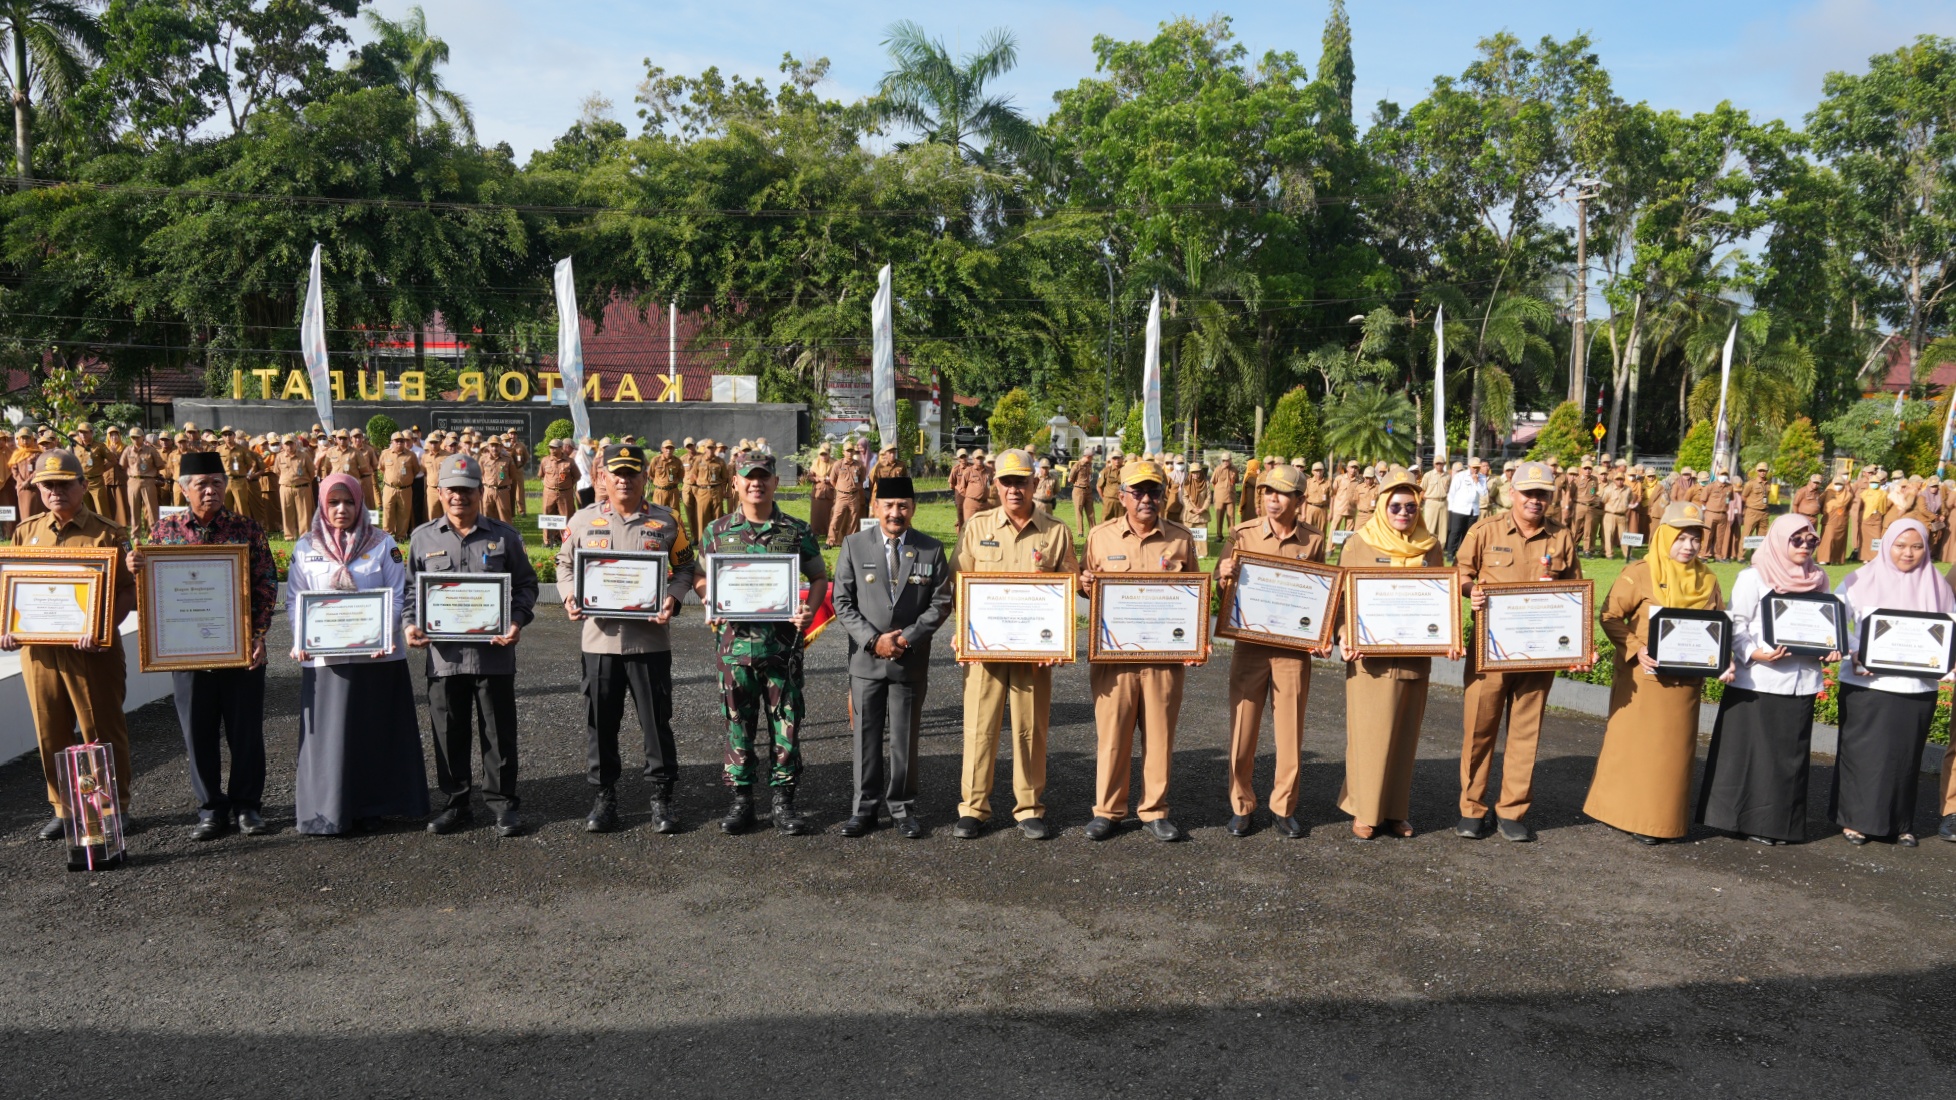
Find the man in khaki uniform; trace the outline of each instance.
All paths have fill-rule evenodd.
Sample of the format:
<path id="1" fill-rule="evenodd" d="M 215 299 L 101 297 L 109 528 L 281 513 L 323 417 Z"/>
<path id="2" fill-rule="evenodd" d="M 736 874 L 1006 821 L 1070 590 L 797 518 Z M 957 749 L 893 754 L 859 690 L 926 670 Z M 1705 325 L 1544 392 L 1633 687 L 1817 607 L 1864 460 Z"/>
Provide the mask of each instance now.
<path id="1" fill-rule="evenodd" d="M 1724 560 L 1728 531 L 1728 504 L 1732 489 L 1721 472 L 1698 490 L 1693 500 L 1702 506 L 1707 529 L 1704 544 L 1703 556 L 1714 561 Z"/>
<path id="2" fill-rule="evenodd" d="M 1076 524 L 1080 537 L 1084 538 L 1087 532 L 1095 522 L 1093 456 L 1091 452 L 1082 454 L 1069 468 L 1068 479 L 1076 514 Z"/>
<path id="3" fill-rule="evenodd" d="M 1351 529 L 1355 531 L 1363 529 L 1372 519 L 1377 506 L 1379 493 L 1379 478 L 1374 468 L 1368 465 L 1364 468 L 1354 497 Z"/>
<path id="4" fill-rule="evenodd" d="M 1822 499 L 1822 478 L 1817 473 L 1810 476 L 1806 484 L 1796 491 L 1791 502 L 1791 511 L 1795 514 L 1806 516 L 1813 522 L 1818 531 Z"/>
<path id="5" fill-rule="evenodd" d="M 857 532 L 864 514 L 865 504 L 864 479 L 867 472 L 846 446 L 842 457 L 833 464 L 829 476 L 834 492 L 830 525 L 825 537 L 828 546 L 839 547 L 843 539 Z"/>
<path id="6" fill-rule="evenodd" d="M 1461 758 L 1461 815 L 1456 834 L 1475 840 L 1487 835 L 1490 813 L 1497 818 L 1500 835 L 1511 841 L 1532 841 L 1533 831 L 1521 821 L 1532 803 L 1532 777 L 1542 716 L 1555 671 L 1496 672 L 1477 669 L 1473 647 L 1468 648 L 1464 701 L 1464 740 Z M 1456 558 L 1463 590 L 1476 614 L 1485 607 L 1482 584 L 1581 579 L 1582 571 L 1573 535 L 1548 515 L 1554 495 L 1554 479 L 1545 464 L 1522 463 L 1514 476 L 1515 507 L 1509 512 L 1483 521 L 1465 535 Z M 1499 802 L 1491 811 L 1485 800 L 1494 750 L 1505 714 L 1508 728 Z"/>
<path id="7" fill-rule="evenodd" d="M 1605 558 L 1614 558 L 1621 545 L 1622 536 L 1628 531 L 1627 523 L 1632 491 L 1624 482 L 1624 474 L 1620 469 L 1611 473 L 1610 480 L 1601 493 L 1602 521 L 1602 553 Z"/>
<path id="8" fill-rule="evenodd" d="M 1311 678 L 1311 654 L 1237 639 L 1232 652 L 1229 679 L 1231 726 L 1229 768 L 1232 815 L 1226 831 L 1240 838 L 1252 833 L 1256 796 L 1252 783 L 1264 708 L 1269 698 L 1276 754 L 1276 774 L 1268 805 L 1279 835 L 1293 840 L 1305 836 L 1305 829 L 1295 816 L 1303 738 L 1303 725 Z M 1294 467 L 1278 466 L 1261 474 L 1263 515 L 1236 525 L 1216 569 L 1218 583 L 1225 583 L 1235 574 L 1237 551 L 1323 562 L 1327 543 L 1321 530 L 1300 521 L 1304 487 Z"/>
<path id="9" fill-rule="evenodd" d="M 1347 461 L 1345 471 L 1332 479 L 1330 504 L 1331 530 L 1355 530 L 1354 519 L 1361 482 L 1358 465 L 1355 461 Z"/>
<path id="10" fill-rule="evenodd" d="M 959 491 L 958 506 L 961 519 L 966 523 L 979 512 L 987 509 L 992 488 L 993 470 L 983 462 L 983 453 L 980 451 L 979 459 L 970 470 L 966 471 Z M 853 527 L 843 534 L 853 533 Z"/>
<path id="11" fill-rule="evenodd" d="M 702 454 L 694 460 L 691 471 L 693 484 L 691 513 L 696 527 L 702 531 L 715 520 L 725 513 L 725 495 L 731 488 L 731 474 L 727 463 L 721 455 L 725 446 L 708 439 L 700 442 Z"/>
<path id="12" fill-rule="evenodd" d="M 1089 678 L 1094 699 L 1098 748 L 1095 816 L 1084 831 L 1089 840 L 1106 840 L 1127 814 L 1134 732 L 1138 721 L 1145 737 L 1142 795 L 1135 814 L 1158 841 L 1182 840 L 1182 830 L 1168 819 L 1168 792 L 1175 732 L 1187 670 L 1181 662 L 1157 664 L 1101 663 L 1090 667 Z M 1196 569 L 1196 547 L 1187 528 L 1159 519 L 1167 478 L 1158 463 L 1140 459 L 1122 470 L 1122 499 L 1126 515 L 1099 524 L 1089 533 L 1080 585 L 1082 593 L 1090 593 L 1095 575 L 1129 572 L 1181 572 Z"/>
<path id="13" fill-rule="evenodd" d="M 237 514 L 248 517 L 256 515 L 257 507 L 256 483 L 253 479 L 257 466 L 256 457 L 247 446 L 237 439 L 234 430 L 227 426 L 220 433 L 221 442 L 217 448 L 227 479 L 225 506 Z"/>
<path id="14" fill-rule="evenodd" d="M 1209 479 L 1203 463 L 1198 459 L 1190 465 L 1182 490 L 1182 515 L 1185 526 L 1196 526 L 1209 527 L 1211 495 Z M 1219 541 L 1223 532 L 1219 527 L 1214 533 Z"/>
<path id="15" fill-rule="evenodd" d="M 1586 555 L 1594 556 L 1602 525 L 1602 495 L 1603 481 L 1597 472 L 1593 457 L 1585 455 L 1573 483 L 1575 510 L 1575 531 L 1580 551 Z"/>
<path id="16" fill-rule="evenodd" d="M 1009 703 L 1012 733 L 1014 816 L 1027 839 L 1045 839 L 1052 834 L 1045 820 L 1046 741 L 1050 718 L 1052 667 L 1044 664 L 972 661 L 964 664 L 964 734 L 959 817 L 952 834 L 963 840 L 978 836 L 991 815 L 991 796 L 995 778 L 999 731 Z M 966 522 L 955 549 L 954 570 L 958 573 L 1036 572 L 1073 574 L 1077 569 L 1071 531 L 1057 519 L 1037 512 L 1032 500 L 1033 458 L 1028 452 L 1013 449 L 999 456 L 998 473 L 1002 504 L 997 508 L 977 513 Z"/>
<path id="17" fill-rule="evenodd" d="M 1424 473 L 1420 480 L 1420 490 L 1422 494 L 1422 517 L 1427 529 L 1444 539 L 1446 528 L 1446 495 L 1450 484 L 1451 476 L 1445 462 L 1436 458 L 1434 465 Z"/>
<path id="18" fill-rule="evenodd" d="M 1309 474 L 1302 482 L 1303 501 L 1300 511 L 1300 519 L 1306 524 L 1320 531 L 1325 530 L 1330 514 L 1330 503 L 1334 488 L 1333 481 L 1325 476 L 1325 467 L 1322 461 L 1311 463 Z M 1260 491 L 1251 495 L 1252 504 L 1245 506 L 1245 521 L 1261 511 L 1255 502 L 1260 501 Z M 1261 486 L 1260 474 L 1256 485 Z"/>
<path id="19" fill-rule="evenodd" d="M 132 530 L 150 531 L 154 529 L 159 515 L 159 491 L 163 468 L 163 456 L 147 438 L 136 438 L 121 452 L 120 463 L 124 476 L 129 514 L 132 518 Z"/>
<path id="20" fill-rule="evenodd" d="M 1745 483 L 1743 489 L 1743 522 L 1742 537 L 1766 534 L 1771 520 L 1768 509 L 1770 501 L 1770 486 L 1767 462 L 1759 462 L 1754 468 L 1753 478 Z"/>
<path id="21" fill-rule="evenodd" d="M 399 542 L 407 541 L 418 524 L 413 514 L 413 484 L 421 469 L 419 462 L 408 447 L 405 433 L 396 432 L 391 436 L 389 448 L 380 455 L 379 474 L 382 485 L 381 509 L 383 516 L 382 526 Z"/>
<path id="22" fill-rule="evenodd" d="M 0 650 L 21 652 L 20 669 L 37 735 L 47 795 L 55 816 L 38 834 L 45 840 L 59 840 L 65 836 L 61 816 L 64 807 L 56 767 L 58 753 L 79 741 L 108 743 L 113 755 L 119 805 L 126 814 L 133 775 L 125 713 L 125 653 L 119 631 L 112 633 L 110 646 L 100 648 L 91 641 L 72 645 L 40 644 L 22 646 L 10 635 L 0 635 Z M 13 540 L 16 547 L 55 548 L 111 547 L 121 550 L 113 616 L 118 623 L 136 607 L 135 583 L 127 568 L 128 533 L 90 509 L 84 466 L 74 453 L 56 450 L 42 456 L 31 482 L 46 510 L 18 525 Z"/>
<path id="23" fill-rule="evenodd" d="M 478 462 L 482 478 L 482 513 L 507 524 L 513 520 L 513 502 L 511 490 L 514 478 L 510 457 L 503 451 L 499 437 L 490 436 L 484 442 Z"/>
<path id="24" fill-rule="evenodd" d="M 307 532 L 311 526 L 315 505 L 315 482 L 312 456 L 292 437 L 287 437 L 288 441 L 275 457 L 273 464 L 278 476 L 281 533 L 285 539 L 292 540 Z"/>
<path id="25" fill-rule="evenodd" d="M 96 514 L 113 523 L 116 511 L 106 477 L 111 461 L 107 448 L 95 439 L 92 425 L 86 421 L 76 427 L 72 454 L 82 463 L 89 506 Z"/>
<path id="26" fill-rule="evenodd" d="M 648 478 L 649 498 L 653 504 L 665 508 L 676 516 L 683 513 L 683 497 L 686 468 L 675 451 L 673 440 L 667 439 L 662 442 L 659 452 L 651 460 Z M 575 479 L 573 475 L 572 486 L 574 492 Z M 549 491 L 546 483 L 546 500 Z"/>
<path id="27" fill-rule="evenodd" d="M 377 471 L 379 451 L 368 439 L 364 428 L 356 427 L 349 432 L 349 446 L 361 460 L 358 471 L 353 474 L 361 481 L 366 501 L 371 503 L 380 499 Z"/>
<path id="28" fill-rule="evenodd" d="M 527 479 L 529 467 L 530 452 L 526 445 L 518 438 L 514 430 L 504 431 L 504 448 L 511 458 L 514 477 L 514 515 L 521 516 L 527 514 Z"/>
<path id="29" fill-rule="evenodd" d="M 103 484 L 112 507 L 103 517 L 125 528 L 131 525 L 127 505 L 127 481 L 121 460 L 123 452 L 126 448 L 120 426 L 110 424 L 107 428 L 103 449 L 108 459 L 103 468 Z"/>
<path id="30" fill-rule="evenodd" d="M 538 465 L 543 492 L 541 515 L 573 517 L 579 509 L 576 490 L 579 473 L 576 463 L 568 456 L 569 439 L 558 439 L 547 443 L 547 452 Z M 652 459 L 653 469 L 658 469 L 661 458 L 669 460 L 674 485 L 668 496 L 669 504 L 654 496 L 652 503 L 668 510 L 676 519 L 680 514 L 677 485 L 684 472 L 672 451 L 672 442 L 667 440 L 662 456 Z M 566 536 L 560 531 L 546 530 L 542 532 L 545 546 L 560 545 Z"/>
<path id="31" fill-rule="evenodd" d="M 1210 483 L 1212 500 L 1215 511 L 1215 527 L 1220 532 L 1226 532 L 1233 528 L 1240 514 L 1237 505 L 1238 471 L 1234 468 L 1231 453 L 1225 452 L 1212 473 Z"/>
<path id="32" fill-rule="evenodd" d="M 1106 463 L 1102 468 L 1096 487 L 1104 521 L 1114 519 L 1123 514 L 1120 492 L 1120 476 L 1124 459 L 1121 450 L 1111 450 Z"/>

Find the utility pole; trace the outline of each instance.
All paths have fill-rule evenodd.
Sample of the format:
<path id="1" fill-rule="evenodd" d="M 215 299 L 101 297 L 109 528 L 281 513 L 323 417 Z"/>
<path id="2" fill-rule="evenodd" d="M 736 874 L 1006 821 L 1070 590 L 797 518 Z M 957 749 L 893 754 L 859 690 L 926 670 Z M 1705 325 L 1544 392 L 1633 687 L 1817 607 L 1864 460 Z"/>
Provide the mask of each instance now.
<path id="1" fill-rule="evenodd" d="M 1572 333 L 1571 370 L 1567 400 L 1575 401 L 1580 409 L 1586 395 L 1586 317 L 1587 305 L 1586 260 L 1587 207 L 1590 200 L 1599 196 L 1603 181 L 1591 177 L 1580 177 L 1571 182 L 1576 189 L 1577 225 L 1576 290 Z"/>

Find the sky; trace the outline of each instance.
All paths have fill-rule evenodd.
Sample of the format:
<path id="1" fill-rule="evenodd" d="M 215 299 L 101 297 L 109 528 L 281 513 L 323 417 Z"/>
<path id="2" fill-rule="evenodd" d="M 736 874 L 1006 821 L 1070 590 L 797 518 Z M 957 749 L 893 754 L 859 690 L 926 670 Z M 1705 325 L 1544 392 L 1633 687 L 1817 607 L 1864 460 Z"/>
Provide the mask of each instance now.
<path id="1" fill-rule="evenodd" d="M 869 5 L 841 0 L 738 0 L 734 3 L 673 0 L 656 5 L 637 0 L 420 0 L 432 31 L 452 47 L 445 78 L 472 106 L 482 141 L 508 141 L 521 161 L 565 131 L 593 93 L 613 101 L 615 117 L 637 130 L 633 97 L 649 61 L 674 73 L 695 73 L 715 64 L 724 72 L 773 77 L 783 52 L 833 62 L 826 94 L 846 101 L 870 92 L 888 65 L 880 43 L 890 22 L 909 17 L 960 54 L 993 27 L 1010 28 L 1020 43 L 1020 65 L 997 85 L 1033 118 L 1049 111 L 1053 92 L 1094 74 L 1094 36 L 1145 40 L 1165 19 L 1225 12 L 1253 57 L 1269 50 L 1292 50 L 1315 73 L 1327 0 L 1244 0 L 1225 6 L 1191 8 L 1155 2 L 1097 3 L 1074 0 L 991 0 L 977 13 L 928 5 Z M 1400 0 L 1349 0 L 1360 124 L 1379 99 L 1416 103 L 1438 74 L 1457 74 L 1471 61 L 1478 39 L 1505 29 L 1526 41 L 1588 33 L 1623 98 L 1687 112 L 1711 108 L 1722 100 L 1797 125 L 1818 100 L 1826 72 L 1864 70 L 1867 58 L 1927 33 L 1956 37 L 1956 0 L 1647 0 L 1593 4 L 1512 0 L 1493 4 Z M 377 0 L 374 9 L 397 19 L 415 0 Z"/>

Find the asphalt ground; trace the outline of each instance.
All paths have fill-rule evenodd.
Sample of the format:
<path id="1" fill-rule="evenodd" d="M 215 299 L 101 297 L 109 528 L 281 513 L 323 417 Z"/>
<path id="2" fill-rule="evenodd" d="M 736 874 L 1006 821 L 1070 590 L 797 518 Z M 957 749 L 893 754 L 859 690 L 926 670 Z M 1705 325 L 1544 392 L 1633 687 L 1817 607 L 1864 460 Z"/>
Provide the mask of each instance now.
<path id="1" fill-rule="evenodd" d="M 32 838 L 46 811 L 33 759 L 0 768 L 0 1048 L 8 1096 L 200 1097 L 723 1096 L 1385 1097 L 1955 1095 L 1956 844 L 1854 849 L 1821 825 L 1831 769 L 1815 767 L 1810 809 L 1820 841 L 1779 850 L 1705 834 L 1648 849 L 1578 814 L 1603 723 L 1555 712 L 1544 731 L 1532 846 L 1455 838 L 1459 692 L 1433 691 L 1415 780 L 1415 839 L 1356 844 L 1333 804 L 1342 775 L 1343 692 L 1336 670 L 1320 666 L 1311 698 L 1300 841 L 1226 835 L 1226 656 L 1192 674 L 1174 761 L 1173 814 L 1192 838 L 1164 845 L 1131 828 L 1100 845 L 1081 836 L 1092 806 L 1093 730 L 1084 666 L 1062 669 L 1055 689 L 1048 800 L 1058 836 L 1037 844 L 1005 826 L 967 843 L 952 839 L 961 744 L 959 678 L 942 652 L 927 706 L 921 797 L 934 831 L 925 839 L 839 837 L 852 772 L 840 629 L 810 651 L 803 804 L 822 829 L 812 837 L 720 834 L 722 726 L 707 635 L 693 618 L 675 632 L 683 834 L 653 834 L 636 772 L 621 785 L 627 827 L 589 836 L 575 632 L 552 613 L 522 640 L 523 797 L 533 833 L 501 841 L 486 827 L 438 839 L 410 821 L 358 839 L 302 838 L 291 829 L 298 670 L 277 658 L 268 699 L 273 835 L 196 844 L 175 713 L 165 701 L 132 716 L 137 775 L 130 867 L 94 875 L 65 872 L 60 847 Z M 1926 781 L 1921 830 L 1934 834 Z"/>

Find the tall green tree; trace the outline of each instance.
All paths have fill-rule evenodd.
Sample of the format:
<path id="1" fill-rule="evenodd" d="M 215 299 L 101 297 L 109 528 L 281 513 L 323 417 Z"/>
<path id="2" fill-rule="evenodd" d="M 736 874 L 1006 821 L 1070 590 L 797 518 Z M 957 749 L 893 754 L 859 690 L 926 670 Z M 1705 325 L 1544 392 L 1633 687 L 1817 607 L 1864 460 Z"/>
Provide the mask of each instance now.
<path id="1" fill-rule="evenodd" d="M 0 88 L 5 91 L 12 105 L 16 176 L 23 181 L 31 178 L 36 115 L 58 113 L 67 97 L 80 87 L 90 66 L 101 57 L 105 38 L 89 5 L 78 0 L 0 0 Z"/>
<path id="2" fill-rule="evenodd" d="M 1008 29 L 993 29 L 982 38 L 976 51 L 955 60 L 940 39 L 931 38 L 919 24 L 904 19 L 889 26 L 883 43 L 893 66 L 881 80 L 876 108 L 881 118 L 916 130 L 924 141 L 945 146 L 961 161 L 994 164 L 1004 157 L 1040 161 L 1045 147 L 1038 130 L 1011 102 L 1011 97 L 987 89 L 1017 65 L 1018 48 L 1015 36 Z"/>
<path id="3" fill-rule="evenodd" d="M 364 16 L 376 40 L 362 48 L 355 61 L 355 68 L 367 81 L 397 86 L 417 107 L 415 123 L 417 130 L 425 118 L 430 125 L 453 125 L 471 141 L 475 139 L 474 118 L 465 99 L 446 86 L 438 70 L 450 61 L 450 49 L 444 39 L 430 35 L 424 10 L 418 5 L 411 7 L 401 21 L 390 20 L 370 9 Z"/>

